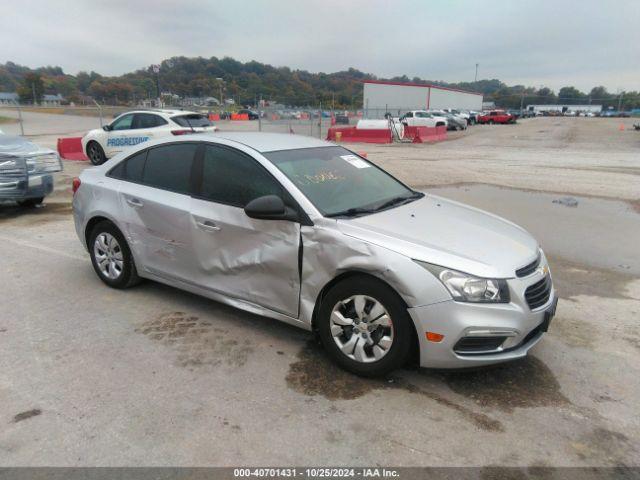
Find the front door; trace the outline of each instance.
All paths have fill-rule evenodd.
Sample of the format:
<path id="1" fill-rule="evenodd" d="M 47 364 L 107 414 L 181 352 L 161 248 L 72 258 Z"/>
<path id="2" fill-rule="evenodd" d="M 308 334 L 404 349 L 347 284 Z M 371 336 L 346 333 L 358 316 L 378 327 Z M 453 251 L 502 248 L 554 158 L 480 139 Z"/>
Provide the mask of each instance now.
<path id="1" fill-rule="evenodd" d="M 244 153 L 232 148 L 206 144 L 201 166 L 201 184 L 197 187 L 197 198 L 193 198 L 191 214 L 191 227 L 195 257 L 198 267 L 197 283 L 209 289 L 239 300 L 259 305 L 295 318 L 298 314 L 298 305 L 300 286 L 298 257 L 300 242 L 300 223 L 281 220 L 261 220 L 248 217 L 242 208 L 250 201 L 264 195 L 274 194 L 286 199 L 286 195 L 282 187 L 257 160 Z"/>

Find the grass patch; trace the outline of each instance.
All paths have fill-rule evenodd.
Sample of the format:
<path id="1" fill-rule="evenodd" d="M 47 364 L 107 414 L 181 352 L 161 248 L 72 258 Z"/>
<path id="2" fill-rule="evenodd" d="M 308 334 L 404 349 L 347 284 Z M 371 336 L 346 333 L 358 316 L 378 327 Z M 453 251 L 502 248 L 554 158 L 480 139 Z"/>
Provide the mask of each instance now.
<path id="1" fill-rule="evenodd" d="M 15 118 L 0 116 L 0 124 L 9 124 L 18 123 L 19 120 Z"/>

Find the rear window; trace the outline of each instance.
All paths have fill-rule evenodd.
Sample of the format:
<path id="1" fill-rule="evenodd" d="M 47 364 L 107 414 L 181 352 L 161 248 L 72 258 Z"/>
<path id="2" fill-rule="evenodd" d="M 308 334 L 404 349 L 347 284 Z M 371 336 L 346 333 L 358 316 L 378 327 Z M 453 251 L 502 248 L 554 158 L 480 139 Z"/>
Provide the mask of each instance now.
<path id="1" fill-rule="evenodd" d="M 172 120 L 179 125 L 183 127 L 189 128 L 194 127 L 205 127 L 213 125 L 206 116 L 198 114 L 190 114 L 177 116 L 172 117 Z"/>

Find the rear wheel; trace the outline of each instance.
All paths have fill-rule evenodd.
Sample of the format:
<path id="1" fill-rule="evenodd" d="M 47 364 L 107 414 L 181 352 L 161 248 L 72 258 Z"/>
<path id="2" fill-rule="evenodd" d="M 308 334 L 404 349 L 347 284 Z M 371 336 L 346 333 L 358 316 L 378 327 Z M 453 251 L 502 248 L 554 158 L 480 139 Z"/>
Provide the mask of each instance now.
<path id="1" fill-rule="evenodd" d="M 19 206 L 27 208 L 33 208 L 43 203 L 44 197 L 38 197 L 34 198 L 28 198 L 30 199 L 21 200 L 17 202 Z"/>
<path id="2" fill-rule="evenodd" d="M 94 227 L 89 237 L 88 247 L 94 269 L 101 280 L 110 287 L 121 289 L 128 288 L 140 282 L 131 252 L 122 234 L 114 224 L 108 221 L 102 221 Z"/>
<path id="3" fill-rule="evenodd" d="M 103 149 L 97 142 L 91 141 L 87 146 L 87 156 L 93 165 L 100 165 L 106 161 L 106 156 Z"/>
<path id="4" fill-rule="evenodd" d="M 323 298 L 319 311 L 317 322 L 320 338 L 325 348 L 334 361 L 350 372 L 364 376 L 381 376 L 403 366 L 409 358 L 414 332 L 412 323 L 403 300 L 388 286 L 379 280 L 365 275 L 350 277 L 336 284 Z"/>

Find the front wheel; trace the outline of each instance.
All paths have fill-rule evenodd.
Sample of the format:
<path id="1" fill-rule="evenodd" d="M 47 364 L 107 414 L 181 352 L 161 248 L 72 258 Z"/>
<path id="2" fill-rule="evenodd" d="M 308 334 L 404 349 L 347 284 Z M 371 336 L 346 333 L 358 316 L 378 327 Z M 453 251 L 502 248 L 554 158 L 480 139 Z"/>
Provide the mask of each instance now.
<path id="1" fill-rule="evenodd" d="M 335 362 L 345 369 L 356 374 L 369 377 L 384 375 L 404 365 L 411 354 L 414 329 L 405 304 L 398 294 L 380 280 L 365 276 L 353 276 L 339 282 L 324 297 L 320 306 L 317 324 L 320 338 L 326 350 Z"/>
<path id="2" fill-rule="evenodd" d="M 97 142 L 91 141 L 87 146 L 87 156 L 93 165 L 100 165 L 104 163 L 107 159 L 103 149 Z"/>

